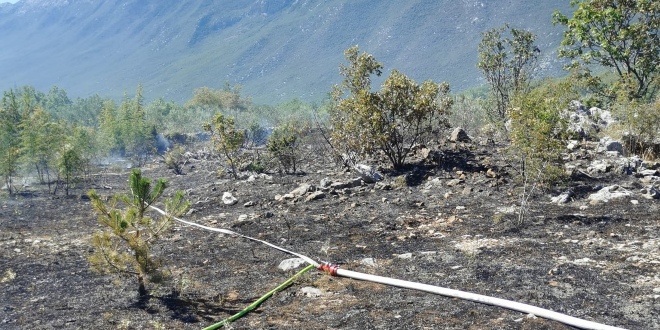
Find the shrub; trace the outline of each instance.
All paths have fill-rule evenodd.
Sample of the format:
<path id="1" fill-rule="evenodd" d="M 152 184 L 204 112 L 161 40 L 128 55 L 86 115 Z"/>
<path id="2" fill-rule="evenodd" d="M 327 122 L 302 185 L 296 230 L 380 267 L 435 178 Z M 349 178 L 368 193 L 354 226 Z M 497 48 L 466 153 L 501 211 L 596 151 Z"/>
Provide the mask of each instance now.
<path id="1" fill-rule="evenodd" d="M 178 175 L 183 175 L 183 165 L 185 161 L 184 153 L 185 151 L 184 147 L 178 145 L 166 152 L 164 156 L 164 160 L 167 167 L 173 170 L 174 173 Z"/>
<path id="2" fill-rule="evenodd" d="M 403 166 L 409 151 L 415 144 L 423 144 L 432 137 L 434 130 L 447 123 L 445 115 L 452 105 L 452 100 L 449 96 L 449 83 L 437 84 L 429 80 L 420 84 L 394 69 L 382 85 L 380 92 L 372 92 L 371 83 L 371 75 L 381 75 L 382 65 L 369 53 L 360 53 L 358 47 L 354 46 L 345 51 L 346 58 L 349 62 L 349 66 L 341 65 L 340 70 L 345 79 L 340 86 L 334 86 L 332 91 L 333 105 L 330 111 L 330 121 L 333 127 L 332 138 L 336 145 L 343 153 L 364 156 L 372 156 L 381 151 L 397 169 Z"/>
<path id="3" fill-rule="evenodd" d="M 165 200 L 165 210 L 169 215 L 153 219 L 146 214 L 150 205 L 156 202 L 162 195 L 166 187 L 166 182 L 160 178 L 152 188 L 150 179 L 142 177 L 141 171 L 136 169 L 132 173 L 129 180 L 130 195 L 116 194 L 107 205 L 94 190 L 88 192 L 93 207 L 99 215 L 98 222 L 109 230 L 94 234 L 92 243 L 95 251 L 89 259 L 93 270 L 103 273 L 112 273 L 136 277 L 138 282 L 138 292 L 141 297 L 148 294 L 145 285 L 147 281 L 163 277 L 159 271 L 162 261 L 154 257 L 151 253 L 151 246 L 172 227 L 173 217 L 183 214 L 191 204 L 183 199 L 183 192 L 179 191 L 170 199 Z M 117 208 L 118 202 L 122 202 L 127 206 L 123 211 Z"/>
<path id="4" fill-rule="evenodd" d="M 221 113 L 216 113 L 212 121 L 204 125 L 204 130 L 211 133 L 214 149 L 226 158 L 232 172 L 233 177 L 237 178 L 237 167 L 239 160 L 241 148 L 243 147 L 245 140 L 245 132 L 236 128 L 235 122 L 234 118 L 226 116 Z"/>
<path id="5" fill-rule="evenodd" d="M 660 157 L 660 97 L 658 97 L 654 103 L 641 103 L 636 100 L 620 100 L 614 104 L 613 108 L 616 115 L 621 121 L 613 129 L 622 133 L 621 137 L 628 152 L 639 155 L 647 159 L 655 159 Z"/>
<path id="6" fill-rule="evenodd" d="M 529 92 L 517 96 L 514 100 L 511 112 L 510 151 L 516 160 L 518 171 L 522 178 L 527 179 L 532 175 L 537 175 L 540 181 L 548 184 L 561 180 L 564 171 L 561 162 L 561 153 L 568 139 L 567 126 L 567 120 L 561 113 L 568 108 L 570 101 L 579 98 L 573 90 L 569 80 L 565 79 L 557 82 L 547 80 Z"/>
<path id="7" fill-rule="evenodd" d="M 303 130 L 302 126 L 294 122 L 289 122 L 281 126 L 276 128 L 271 136 L 267 139 L 267 150 L 272 157 L 278 161 L 281 170 L 287 173 L 295 173 L 297 170 L 298 163 L 300 156 L 300 136 Z"/>

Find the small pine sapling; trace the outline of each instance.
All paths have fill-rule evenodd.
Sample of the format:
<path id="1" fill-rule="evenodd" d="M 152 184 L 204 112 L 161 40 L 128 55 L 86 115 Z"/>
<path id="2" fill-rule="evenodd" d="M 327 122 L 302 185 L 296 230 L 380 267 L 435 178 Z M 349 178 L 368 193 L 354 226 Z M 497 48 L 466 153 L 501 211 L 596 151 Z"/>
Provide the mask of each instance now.
<path id="1" fill-rule="evenodd" d="M 106 205 L 103 199 L 93 190 L 89 191 L 88 195 L 95 210 L 99 215 L 98 222 L 109 229 L 93 235 L 93 242 L 94 252 L 89 259 L 93 270 L 103 273 L 112 273 L 128 276 L 136 276 L 138 283 L 138 292 L 141 297 L 149 295 L 145 285 L 147 281 L 154 281 L 164 275 L 158 271 L 163 262 L 151 254 L 152 245 L 172 228 L 173 217 L 183 214 L 190 207 L 190 203 L 184 199 L 183 191 L 177 191 L 172 198 L 166 199 L 164 203 L 167 216 L 152 218 L 147 215 L 148 208 L 161 197 L 166 187 L 166 181 L 160 178 L 152 188 L 151 180 L 142 176 L 141 171 L 137 169 L 132 172 L 129 180 L 130 194 L 115 194 Z M 122 210 L 118 208 L 119 201 L 127 206 Z"/>

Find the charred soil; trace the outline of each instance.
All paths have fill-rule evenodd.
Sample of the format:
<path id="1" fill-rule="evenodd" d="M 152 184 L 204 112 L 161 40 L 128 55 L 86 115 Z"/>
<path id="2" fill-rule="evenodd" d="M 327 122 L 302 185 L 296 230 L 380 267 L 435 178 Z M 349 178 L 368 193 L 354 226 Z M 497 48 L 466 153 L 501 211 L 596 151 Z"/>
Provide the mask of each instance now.
<path id="1" fill-rule="evenodd" d="M 189 159 L 182 175 L 176 175 L 157 159 L 143 168 L 144 176 L 169 180 L 169 194 L 182 189 L 194 206 L 184 219 L 208 226 L 224 228 L 277 244 L 320 261 L 329 261 L 346 269 L 471 292 L 521 302 L 605 324 L 632 329 L 660 329 L 660 220 L 658 199 L 643 198 L 638 176 L 613 174 L 577 176 L 559 187 L 541 189 L 533 196 L 523 222 L 518 222 L 519 189 L 494 146 L 474 144 L 444 144 L 440 160 L 411 159 L 411 168 L 401 172 L 383 171 L 384 180 L 375 184 L 355 181 L 356 174 L 332 167 L 321 157 L 304 165 L 305 173 L 291 175 L 274 173 L 247 175 L 238 179 L 217 177 L 220 159 Z M 150 296 L 138 298 L 136 279 L 93 273 L 87 260 L 92 251 L 91 234 L 102 229 L 84 192 L 92 187 L 105 196 L 126 190 L 129 170 L 118 167 L 101 169 L 70 196 L 52 196 L 40 185 L 23 188 L 21 194 L 0 199 L 0 329 L 200 329 L 234 314 L 297 272 L 279 270 L 280 261 L 293 257 L 254 242 L 176 223 L 173 232 L 155 245 L 153 253 L 163 258 L 170 278 L 162 283 L 149 283 Z M 569 329 L 563 324 L 496 307 L 404 289 L 332 276 L 313 270 L 228 328 L 247 329 L 325 328 L 330 329 Z M 633 194 L 603 202 L 592 202 L 587 197 L 601 188 L 615 184 Z M 568 203 L 558 204 L 550 200 L 570 188 L 573 193 Z M 239 200 L 234 205 L 223 204 L 222 197 L 227 191 Z M 309 184 L 300 195 L 286 195 L 305 183 Z"/>

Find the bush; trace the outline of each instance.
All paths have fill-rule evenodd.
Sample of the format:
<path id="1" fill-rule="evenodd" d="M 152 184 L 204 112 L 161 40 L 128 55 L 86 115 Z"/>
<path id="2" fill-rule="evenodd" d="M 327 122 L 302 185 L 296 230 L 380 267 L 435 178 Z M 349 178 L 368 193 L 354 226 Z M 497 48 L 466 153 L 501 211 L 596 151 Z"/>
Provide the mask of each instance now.
<path id="1" fill-rule="evenodd" d="M 528 93 L 521 94 L 515 98 L 511 112 L 511 129 L 510 134 L 511 142 L 510 151 L 516 161 L 518 172 L 525 181 L 532 176 L 537 176 L 540 182 L 549 184 L 561 180 L 564 175 L 561 154 L 569 137 L 567 131 L 567 121 L 562 112 L 567 109 L 571 100 L 577 99 L 578 95 L 574 92 L 569 80 L 560 81 L 545 81 Z"/>
<path id="2" fill-rule="evenodd" d="M 267 141 L 267 150 L 272 157 L 278 161 L 281 171 L 288 173 L 295 173 L 297 170 L 298 163 L 300 156 L 300 140 L 303 129 L 301 125 L 296 122 L 289 122 L 275 129 Z"/>
<path id="3" fill-rule="evenodd" d="M 613 107 L 615 114 L 620 120 L 619 124 L 613 128 L 622 133 L 621 137 L 624 142 L 627 152 L 639 155 L 647 159 L 655 159 L 660 158 L 660 97 L 658 97 L 654 103 L 640 103 L 635 100 L 629 101 L 626 99 L 616 102 Z"/>
<path id="4" fill-rule="evenodd" d="M 371 83 L 371 75 L 381 75 L 382 66 L 371 54 L 360 53 L 358 47 L 354 46 L 345 52 L 346 58 L 349 62 L 349 66 L 341 66 L 340 70 L 344 78 L 342 85 L 334 87 L 332 93 L 333 105 L 330 111 L 330 121 L 333 127 L 332 138 L 336 146 L 332 146 L 347 155 L 372 156 L 381 151 L 397 169 L 403 167 L 409 151 L 414 145 L 426 143 L 437 129 L 447 123 L 445 116 L 454 101 L 449 96 L 449 84 L 445 83 L 437 84 L 429 80 L 420 84 L 394 69 L 377 92 L 372 92 Z"/>
<path id="5" fill-rule="evenodd" d="M 234 118 L 226 116 L 221 113 L 216 113 L 212 121 L 204 125 L 204 130 L 211 133 L 214 149 L 226 158 L 232 172 L 233 177 L 237 178 L 237 166 L 239 162 L 240 153 L 245 141 L 245 132 L 236 128 L 235 122 Z"/>
<path id="6" fill-rule="evenodd" d="M 172 169 L 175 174 L 180 175 L 184 174 L 183 171 L 183 165 L 185 161 L 184 153 L 185 151 L 184 147 L 178 145 L 173 148 L 169 150 L 165 153 L 164 158 L 165 163 L 169 169 Z"/>
<path id="7" fill-rule="evenodd" d="M 153 219 L 146 214 L 150 205 L 156 202 L 162 195 L 166 187 L 166 182 L 160 178 L 152 188 L 150 179 L 142 177 L 141 170 L 134 170 L 129 179 L 130 195 L 118 194 L 113 197 L 108 204 L 104 203 L 101 197 L 92 189 L 88 194 L 95 210 L 99 215 L 98 222 L 110 230 L 94 234 L 93 241 L 94 252 L 89 259 L 93 270 L 103 273 L 112 273 L 129 276 L 136 276 L 138 283 L 138 292 L 141 297 L 148 294 L 145 284 L 150 280 L 161 279 L 163 274 L 159 272 L 162 261 L 154 257 L 151 253 L 151 246 L 172 227 L 173 216 L 178 216 L 184 213 L 191 204 L 183 199 L 183 192 L 179 191 L 170 199 L 165 200 L 165 210 L 169 215 Z M 127 207 L 123 211 L 117 208 L 118 202 L 123 202 Z"/>

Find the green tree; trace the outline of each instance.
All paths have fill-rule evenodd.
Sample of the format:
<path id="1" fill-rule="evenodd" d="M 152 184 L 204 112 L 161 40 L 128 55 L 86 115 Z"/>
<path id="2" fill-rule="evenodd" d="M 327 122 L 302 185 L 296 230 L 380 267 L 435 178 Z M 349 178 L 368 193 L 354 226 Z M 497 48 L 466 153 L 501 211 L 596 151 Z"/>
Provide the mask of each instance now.
<path id="1" fill-rule="evenodd" d="M 369 53 L 360 53 L 358 47 L 354 46 L 344 52 L 349 64 L 340 66 L 340 72 L 344 79 L 341 85 L 334 86 L 332 91 L 333 105 L 330 111 L 330 121 L 333 127 L 332 138 L 340 148 L 348 154 L 365 155 L 373 156 L 380 151 L 386 156 L 395 168 L 400 168 L 404 165 L 408 152 L 414 145 L 425 143 L 439 127 L 446 124 L 445 114 L 450 108 L 453 101 L 449 96 L 449 85 L 445 83 L 437 84 L 429 80 L 420 84 L 394 69 L 382 85 L 381 91 L 373 92 L 371 85 L 371 76 L 382 74 L 382 65 Z"/>
<path id="2" fill-rule="evenodd" d="M 241 95 L 242 86 L 238 85 L 231 87 L 227 81 L 222 89 L 215 90 L 208 87 L 202 87 L 194 90 L 192 99 L 187 102 L 187 106 L 200 106 L 208 108 L 214 112 L 219 111 L 232 114 L 235 116 L 240 112 L 246 111 L 251 106 L 251 100 L 242 96 Z"/>
<path id="3" fill-rule="evenodd" d="M 45 110 L 49 115 L 57 120 L 66 120 L 69 118 L 67 116 L 73 103 L 69 98 L 65 90 L 60 88 L 57 86 L 53 86 L 45 96 L 44 107 Z"/>
<path id="4" fill-rule="evenodd" d="M 101 150 L 107 154 L 116 154 L 123 155 L 125 151 L 125 147 L 121 135 L 121 129 L 118 118 L 118 110 L 114 101 L 110 100 L 106 100 L 103 104 L 99 119 L 98 137 L 99 141 L 98 144 Z"/>
<path id="5" fill-rule="evenodd" d="M 245 132 L 236 128 L 235 122 L 234 118 L 226 116 L 218 112 L 215 115 L 211 122 L 204 124 L 203 129 L 211 133 L 214 149 L 226 158 L 232 172 L 232 177 L 237 178 L 237 167 L 242 147 L 245 141 Z"/>
<path id="6" fill-rule="evenodd" d="M 138 283 L 138 292 L 141 297 L 149 295 L 145 284 L 149 281 L 155 282 L 164 275 L 158 270 L 162 264 L 161 260 L 152 255 L 151 251 L 152 245 L 172 228 L 173 218 L 182 214 L 190 207 L 190 203 L 184 200 L 184 193 L 178 190 L 172 198 L 164 200 L 166 215 L 161 215 L 156 218 L 151 218 L 148 214 L 149 207 L 159 200 L 167 186 L 166 181 L 160 178 L 153 187 L 150 179 L 143 177 L 141 171 L 136 169 L 132 173 L 129 179 L 130 194 L 115 194 L 107 205 L 94 190 L 88 192 L 93 207 L 99 215 L 98 222 L 109 230 L 94 234 L 92 241 L 94 252 L 89 259 L 93 270 L 103 273 L 112 273 L 120 275 L 134 276 Z M 124 210 L 117 208 L 120 201 L 126 206 Z"/>
<path id="7" fill-rule="evenodd" d="M 122 122 L 122 136 L 126 150 L 138 164 L 140 166 L 145 163 L 148 155 L 153 153 L 155 149 L 155 128 L 147 123 L 144 107 L 144 101 L 142 84 L 137 87 L 136 94 L 132 100 L 126 104 L 122 104 L 120 108 L 120 115 Z"/>
<path id="8" fill-rule="evenodd" d="M 4 180 L 4 184 L 7 186 L 10 196 L 14 190 L 13 179 L 18 172 L 20 165 L 20 154 L 21 150 L 20 146 L 21 138 L 20 124 L 22 120 L 19 101 L 17 96 L 12 89 L 3 93 L 2 103 L 0 106 L 0 173 Z"/>
<path id="9" fill-rule="evenodd" d="M 660 2 L 653 0 L 571 0 L 571 6 L 576 8 L 571 19 L 557 11 L 553 15 L 553 23 L 566 26 L 559 56 L 574 60 L 568 68 L 582 68 L 586 77 L 602 89 L 603 85 L 600 79 L 592 76 L 588 68 L 590 64 L 597 64 L 614 69 L 622 82 L 628 80 L 634 83 L 629 92 L 629 98 L 643 98 L 650 92 L 654 91 L 653 82 L 660 68 Z M 615 86 L 615 90 L 622 87 Z"/>
<path id="10" fill-rule="evenodd" d="M 21 151 L 23 164 L 34 168 L 41 183 L 47 182 L 50 190 L 50 169 L 55 166 L 56 151 L 64 141 L 64 129 L 63 125 L 52 121 L 50 116 L 40 106 L 33 113 L 21 121 Z"/>
<path id="11" fill-rule="evenodd" d="M 84 170 L 84 161 L 82 156 L 80 150 L 73 145 L 68 143 L 66 143 L 60 147 L 57 159 L 58 177 L 58 184 L 61 183 L 65 191 L 65 195 L 69 195 L 70 190 L 77 181 Z"/>
<path id="12" fill-rule="evenodd" d="M 495 106 L 494 110 L 489 112 L 491 119 L 501 126 L 508 120 L 508 111 L 510 107 L 511 100 L 516 94 L 528 91 L 540 50 L 534 44 L 536 36 L 528 31 L 511 28 L 506 23 L 503 27 L 492 29 L 482 33 L 482 39 L 478 47 L 478 61 L 477 66 L 482 72 L 490 87 Z"/>

